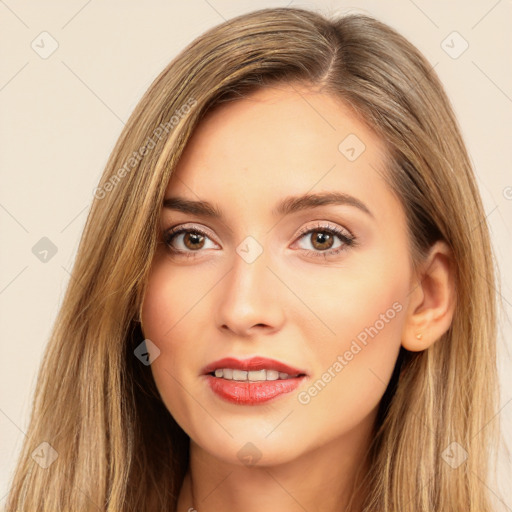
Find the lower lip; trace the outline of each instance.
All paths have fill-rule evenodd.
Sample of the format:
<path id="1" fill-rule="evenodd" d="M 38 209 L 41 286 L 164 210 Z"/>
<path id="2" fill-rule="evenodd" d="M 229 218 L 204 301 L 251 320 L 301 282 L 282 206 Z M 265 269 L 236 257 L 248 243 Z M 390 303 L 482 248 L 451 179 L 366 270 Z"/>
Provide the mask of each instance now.
<path id="1" fill-rule="evenodd" d="M 294 378 L 271 381 L 253 381 L 253 382 L 229 380 L 215 377 L 207 374 L 206 378 L 211 389 L 220 397 L 232 403 L 240 405 L 255 405 L 269 401 L 277 397 L 294 391 L 301 383 L 305 377 L 303 376 Z"/>

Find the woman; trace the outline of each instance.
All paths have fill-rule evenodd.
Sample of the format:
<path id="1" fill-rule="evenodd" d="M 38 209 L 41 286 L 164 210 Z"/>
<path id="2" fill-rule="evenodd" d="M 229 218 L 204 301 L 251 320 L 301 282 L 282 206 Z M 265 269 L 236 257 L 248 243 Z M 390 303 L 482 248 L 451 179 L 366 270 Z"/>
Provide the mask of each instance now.
<path id="1" fill-rule="evenodd" d="M 159 75 L 134 111 L 106 165 L 82 238 L 71 280 L 43 362 L 31 423 L 12 486 L 7 510 L 178 510 L 212 510 L 491 511 L 487 483 L 488 456 L 497 438 L 492 418 L 496 408 L 495 304 L 492 256 L 484 213 L 469 160 L 449 102 L 435 73 L 416 48 L 387 26 L 367 16 L 352 15 L 330 21 L 306 9 L 263 9 L 229 20 L 196 39 Z"/>

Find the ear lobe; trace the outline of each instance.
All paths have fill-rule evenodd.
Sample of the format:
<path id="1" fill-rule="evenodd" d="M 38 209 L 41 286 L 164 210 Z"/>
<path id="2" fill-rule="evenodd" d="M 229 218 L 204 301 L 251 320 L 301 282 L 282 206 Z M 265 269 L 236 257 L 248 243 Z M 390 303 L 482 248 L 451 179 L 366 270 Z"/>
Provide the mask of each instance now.
<path id="1" fill-rule="evenodd" d="M 456 302 L 455 269 L 452 253 L 445 241 L 438 241 L 432 247 L 419 272 L 411 284 L 412 289 L 402 336 L 402 344 L 405 349 L 412 351 L 418 351 L 425 350 L 442 336 L 449 328 L 452 322 Z"/>

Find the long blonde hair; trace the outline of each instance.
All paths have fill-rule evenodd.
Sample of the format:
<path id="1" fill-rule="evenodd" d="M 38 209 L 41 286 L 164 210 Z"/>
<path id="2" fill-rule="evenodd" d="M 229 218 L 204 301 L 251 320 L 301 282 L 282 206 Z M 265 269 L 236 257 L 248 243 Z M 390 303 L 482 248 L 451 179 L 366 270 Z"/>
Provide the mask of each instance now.
<path id="1" fill-rule="evenodd" d="M 284 83 L 306 84 L 326 91 L 347 104 L 387 144 L 389 184 L 401 200 L 408 220 L 412 261 L 416 265 L 434 241 L 444 239 L 452 249 L 458 298 L 451 329 L 427 350 L 413 353 L 402 349 L 394 376 L 383 398 L 369 455 L 364 512 L 418 511 L 491 512 L 486 486 L 491 451 L 499 436 L 492 420 L 497 405 L 495 272 L 487 225 L 471 165 L 449 102 L 431 66 L 413 45 L 386 25 L 368 16 L 352 14 L 330 20 L 312 11 L 290 8 L 263 9 L 234 18 L 204 33 L 180 53 L 155 80 L 130 117 L 108 161 L 89 214 L 65 297 L 52 331 L 39 375 L 28 433 L 14 475 L 6 511 L 175 510 L 177 497 L 187 468 L 189 439 L 166 409 L 155 386 L 150 370 L 133 355 L 143 338 L 138 317 L 148 273 L 156 247 L 160 212 L 166 187 L 187 142 L 205 112 L 227 101 L 234 101 L 259 88 Z M 59 455 L 47 469 L 34 462 L 32 454 L 45 441 Z M 458 468 L 446 462 L 446 448 L 468 457 Z"/>

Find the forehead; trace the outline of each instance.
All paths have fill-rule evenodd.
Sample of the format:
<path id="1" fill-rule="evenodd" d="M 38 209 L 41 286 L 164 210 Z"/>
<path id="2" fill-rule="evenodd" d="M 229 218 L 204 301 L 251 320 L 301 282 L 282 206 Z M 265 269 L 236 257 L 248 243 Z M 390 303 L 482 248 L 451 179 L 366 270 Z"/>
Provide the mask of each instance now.
<path id="1" fill-rule="evenodd" d="M 347 106 L 334 96 L 289 85 L 261 89 L 247 97 L 221 105 L 205 116 L 190 139 L 167 187 L 166 196 L 179 196 L 194 200 L 209 200 L 228 208 L 238 208 L 239 212 L 264 206 L 270 211 L 277 202 L 285 196 L 326 191 L 337 191 L 365 198 L 364 202 L 373 204 L 393 200 L 387 186 L 382 177 L 385 147 L 381 140 L 359 120 Z"/>

